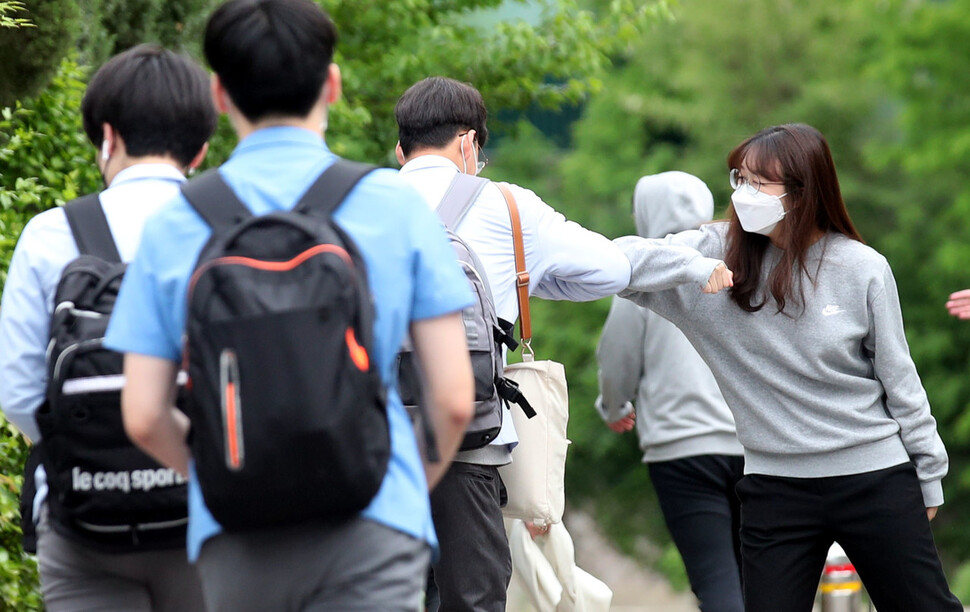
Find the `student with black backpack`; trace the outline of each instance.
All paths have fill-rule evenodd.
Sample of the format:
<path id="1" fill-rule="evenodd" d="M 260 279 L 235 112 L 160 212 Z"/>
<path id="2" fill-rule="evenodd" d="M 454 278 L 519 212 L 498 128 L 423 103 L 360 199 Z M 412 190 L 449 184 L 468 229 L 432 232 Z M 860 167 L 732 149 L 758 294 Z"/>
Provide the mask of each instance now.
<path id="1" fill-rule="evenodd" d="M 471 416 L 473 383 L 460 315 L 473 298 L 440 225 L 419 195 L 393 172 L 345 162 L 330 152 L 323 138 L 328 107 L 339 98 L 341 79 L 332 58 L 337 31 L 327 15 L 310 0 L 230 0 L 214 11 L 206 27 L 204 52 L 215 73 L 212 85 L 217 106 L 228 115 L 241 140 L 228 162 L 194 180 L 146 225 L 140 249 L 126 275 L 106 338 L 109 346 L 124 352 L 127 383 L 123 396 L 124 423 L 133 440 L 161 462 L 189 476 L 189 556 L 198 563 L 207 605 L 211 611 L 372 610 L 412 612 L 421 606 L 426 570 L 435 541 L 427 489 L 443 475 Z M 424 465 L 411 423 L 395 388 L 393 366 L 397 351 L 409 331 L 424 374 L 441 460 Z M 187 369 L 188 420 L 172 407 L 180 362 Z"/>
<path id="2" fill-rule="evenodd" d="M 0 402 L 6 416 L 34 442 L 27 482 L 34 480 L 37 496 L 26 485 L 22 504 L 24 536 L 31 534 L 36 520 L 36 544 L 43 597 L 47 611 L 94 610 L 192 611 L 204 609 L 196 570 L 185 559 L 187 513 L 185 480 L 135 448 L 125 436 L 120 414 L 121 356 L 101 348 L 101 341 L 126 262 L 134 256 L 146 219 L 177 192 L 186 172 L 200 163 L 217 121 L 205 71 L 189 59 L 153 45 L 141 45 L 113 57 L 93 75 L 81 105 L 85 131 L 98 152 L 97 162 L 108 189 L 35 216 L 23 230 L 11 261 L 0 311 Z"/>

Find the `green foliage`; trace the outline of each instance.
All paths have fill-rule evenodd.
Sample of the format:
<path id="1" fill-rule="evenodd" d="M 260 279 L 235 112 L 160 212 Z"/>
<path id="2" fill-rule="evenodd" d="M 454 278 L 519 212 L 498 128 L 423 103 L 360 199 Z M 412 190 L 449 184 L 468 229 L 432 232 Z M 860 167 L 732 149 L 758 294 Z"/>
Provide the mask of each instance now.
<path id="1" fill-rule="evenodd" d="M 970 595 L 970 562 L 963 562 L 952 575 L 950 582 L 951 591 L 963 602 L 968 601 L 968 595 Z"/>
<path id="2" fill-rule="evenodd" d="M 0 512 L 0 610 L 34 611 L 42 609 L 35 559 L 22 552 L 20 526 L 19 494 L 22 483 L 22 467 L 26 458 L 27 448 L 22 437 L 17 430 L 0 416 Z M 3 224 L 4 213 L 0 211 L 0 224 Z"/>
<path id="3" fill-rule="evenodd" d="M 767 0 L 700 0 L 675 7 L 673 23 L 658 24 L 626 62 L 608 77 L 605 88 L 610 95 L 597 97 L 588 107 L 585 120 L 575 127 L 576 151 L 565 160 L 566 189 L 628 212 L 634 183 L 641 175 L 673 169 L 686 170 L 707 181 L 720 205 L 726 205 L 729 194 L 724 160 L 731 148 L 747 136 L 770 124 L 800 121 L 814 125 L 826 134 L 833 148 L 840 153 L 837 160 L 842 175 L 853 175 L 860 165 L 860 141 L 868 130 L 881 129 L 874 111 L 880 100 L 880 89 L 859 76 L 869 60 L 875 29 L 868 26 L 879 15 L 854 3 L 802 3 Z M 852 179 L 842 185 L 854 213 L 870 203 Z M 742 14 L 744 27 L 722 27 L 726 23 L 734 23 Z"/>
<path id="4" fill-rule="evenodd" d="M 889 30 L 878 49 L 880 60 L 872 70 L 887 82 L 897 102 L 892 108 L 899 128 L 873 143 L 869 154 L 875 165 L 900 168 L 901 179 L 910 189 L 895 194 L 895 212 L 898 222 L 885 237 L 885 252 L 895 269 L 912 349 L 950 457 L 950 474 L 944 481 L 947 501 L 934 524 L 937 541 L 948 565 L 963 564 L 954 581 L 954 592 L 965 601 L 970 600 L 970 535 L 963 519 L 970 500 L 970 325 L 948 317 L 942 305 L 950 292 L 970 286 L 966 264 L 970 255 L 970 189 L 965 178 L 970 158 L 970 128 L 966 122 L 970 85 L 964 76 L 970 67 L 968 55 L 954 52 L 953 44 L 964 44 L 970 34 L 970 1 L 956 0 L 948 2 L 891 2 L 898 26 Z"/>
<path id="5" fill-rule="evenodd" d="M 36 98 L 0 110 L 0 208 L 13 210 L 25 219 L 37 213 L 100 187 L 101 181 L 94 159 L 94 149 L 83 131 L 79 109 L 85 86 L 86 71 L 78 67 L 72 59 L 63 61 L 60 70 L 48 88 Z"/>
<path id="6" fill-rule="evenodd" d="M 17 12 L 26 11 L 26 8 L 22 1 L 14 0 L 0 1 L 0 28 L 34 27 L 29 19 L 22 17 L 13 17 L 12 14 Z"/>
<path id="7" fill-rule="evenodd" d="M 644 28 L 666 9 L 665 0 L 650 3 L 616 0 L 599 12 L 582 9 L 575 0 L 542 0 L 543 20 L 535 25 L 520 20 L 500 21 L 483 29 L 484 12 L 499 5 L 502 0 L 469 0 L 462 2 L 442 2 L 438 0 L 413 0 L 389 2 L 382 0 L 317 0 L 337 24 L 339 36 L 335 60 L 342 70 L 343 98 L 330 109 L 327 143 L 338 155 L 396 167 L 393 149 L 398 136 L 392 108 L 408 86 L 429 75 L 443 75 L 473 83 L 483 94 L 490 109 L 552 108 L 586 99 L 591 92 L 598 91 L 611 54 L 626 50 Z M 211 143 L 206 165 L 218 165 L 228 156 L 236 142 L 229 124 L 223 121 Z"/>
<path id="8" fill-rule="evenodd" d="M 217 4 L 216 0 L 85 0 L 81 7 L 84 26 L 78 43 L 85 63 L 92 66 L 98 66 L 113 55 L 141 43 L 154 42 L 172 50 L 197 52 L 200 46 L 202 27 L 210 9 Z"/>
<path id="9" fill-rule="evenodd" d="M 344 83 L 344 101 L 333 107 L 328 140 L 337 154 L 393 164 L 393 146 L 397 139 L 392 107 L 407 87 L 428 75 L 443 75 L 472 83 L 482 92 L 488 107 L 524 109 L 534 104 L 548 109 L 584 99 L 589 92 L 598 90 L 609 55 L 623 49 L 653 17 L 660 3 L 614 2 L 600 14 L 581 9 L 575 0 L 537 2 L 544 10 L 543 22 L 533 25 L 520 20 L 500 21 L 487 28 L 481 27 L 481 11 L 500 5 L 500 0 L 468 0 L 464 1 L 414 0 L 387 2 L 380 0 L 321 0 L 321 4 L 333 18 L 341 35 L 335 61 L 341 66 Z"/>
<path id="10" fill-rule="evenodd" d="M 79 16 L 77 0 L 32 0 L 24 3 L 30 20 L 36 27 L 22 28 L 0 27 L 0 106 L 9 105 L 21 98 L 36 95 L 50 80 L 55 73 L 61 59 L 65 57 L 72 45 L 74 33 L 77 29 Z"/>
<path id="11" fill-rule="evenodd" d="M 94 149 L 84 135 L 78 110 L 83 92 L 86 73 L 71 60 L 65 60 L 50 85 L 37 97 L 0 110 L 0 251 L 0 291 L 3 286 L 16 239 L 31 216 L 82 194 L 97 190 L 101 183 L 100 175 L 93 162 Z M 26 440 L 0 415 L 0 559 L 0 600 L 11 610 L 41 610 L 35 561 L 21 551 L 18 500 L 27 448 Z"/>

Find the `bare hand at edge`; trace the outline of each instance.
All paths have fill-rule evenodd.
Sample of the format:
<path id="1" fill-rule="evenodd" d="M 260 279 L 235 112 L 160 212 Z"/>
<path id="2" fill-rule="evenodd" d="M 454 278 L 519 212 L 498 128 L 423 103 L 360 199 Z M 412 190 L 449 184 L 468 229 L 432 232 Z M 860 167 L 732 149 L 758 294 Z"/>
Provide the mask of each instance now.
<path id="1" fill-rule="evenodd" d="M 946 307 L 951 315 L 965 320 L 970 318 L 970 288 L 952 293 L 946 303 Z"/>
<path id="2" fill-rule="evenodd" d="M 635 425 L 635 419 L 636 413 L 632 411 L 631 413 L 611 423 L 607 423 L 609 428 L 616 433 L 621 434 L 631 430 Z"/>
<path id="3" fill-rule="evenodd" d="M 717 293 L 723 289 L 728 288 L 733 286 L 733 272 L 728 269 L 724 263 L 720 263 L 714 270 L 703 289 L 703 293 L 712 294 Z"/>

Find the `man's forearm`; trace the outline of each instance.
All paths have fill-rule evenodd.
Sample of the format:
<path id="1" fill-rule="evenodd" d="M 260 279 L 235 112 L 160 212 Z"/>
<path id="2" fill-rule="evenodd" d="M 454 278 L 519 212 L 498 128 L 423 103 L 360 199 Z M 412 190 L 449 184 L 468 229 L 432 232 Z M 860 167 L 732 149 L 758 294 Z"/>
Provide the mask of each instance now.
<path id="1" fill-rule="evenodd" d="M 129 353 L 125 355 L 125 387 L 122 393 L 122 410 L 126 432 L 133 443 L 162 464 L 187 476 L 190 453 L 187 441 L 190 420 L 175 407 L 177 364 L 157 357 Z"/>
<path id="2" fill-rule="evenodd" d="M 144 435 L 132 441 L 146 453 L 163 465 L 174 469 L 183 476 L 188 476 L 188 467 L 190 456 L 190 451 L 186 440 L 189 427 L 189 420 L 181 411 L 173 407 L 168 410 L 168 414 L 159 419 L 156 426 L 146 431 Z"/>
<path id="3" fill-rule="evenodd" d="M 434 411 L 434 429 L 440 458 L 438 462 L 432 463 L 424 457 L 424 467 L 429 489 L 433 489 L 444 475 L 461 444 L 469 419 L 461 415 L 468 403 L 454 403 L 453 407 L 441 410 L 441 404 L 437 404 L 439 408 Z"/>
<path id="4" fill-rule="evenodd" d="M 465 430 L 473 415 L 474 381 L 462 320 L 457 312 L 435 318 L 417 321 L 411 324 L 411 337 L 425 381 L 429 412 L 432 416 L 440 459 L 438 463 L 429 463 L 425 457 L 424 465 L 429 488 L 433 488 L 444 474 L 460 444 Z"/>

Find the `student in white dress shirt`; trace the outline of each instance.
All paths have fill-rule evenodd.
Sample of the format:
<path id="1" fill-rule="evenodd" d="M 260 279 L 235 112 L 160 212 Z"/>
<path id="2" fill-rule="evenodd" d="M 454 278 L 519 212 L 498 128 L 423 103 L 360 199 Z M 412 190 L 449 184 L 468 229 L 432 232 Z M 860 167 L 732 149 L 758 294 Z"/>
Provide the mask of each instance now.
<path id="1" fill-rule="evenodd" d="M 505 493 L 497 467 L 511 461 L 517 440 L 511 418 L 505 418 L 501 432 L 491 444 L 481 449 L 459 452 L 448 472 L 431 494 L 432 512 L 442 552 L 432 569 L 442 611 L 504 611 L 511 564 L 509 548 L 500 511 Z M 398 159 L 403 166 L 400 173 L 425 197 L 429 206 L 435 209 L 457 173 L 477 174 L 485 163 L 480 151 L 487 141 L 486 110 L 481 94 L 472 86 L 444 77 L 429 77 L 408 88 L 394 109 L 399 128 Z M 530 295 L 556 300 L 589 301 L 612 295 L 626 287 L 631 267 L 619 249 L 603 236 L 565 218 L 530 190 L 510 185 L 520 211 Z M 497 185 L 488 184 L 457 227 L 457 234 L 473 249 L 483 264 L 499 318 L 514 322 L 518 316 L 512 231 L 508 208 Z"/>
<path id="2" fill-rule="evenodd" d="M 98 197 L 120 255 L 126 263 L 134 256 L 146 219 L 179 191 L 187 170 L 200 164 L 217 121 L 206 71 L 189 59 L 153 45 L 140 45 L 110 59 L 92 78 L 81 104 L 85 130 L 97 153 L 97 163 L 108 188 Z M 201 589 L 194 568 L 188 563 L 185 548 L 114 554 L 68 539 L 51 528 L 44 500 L 48 488 L 42 467 L 36 473 L 38 495 L 34 501 L 41 588 L 47 611 L 53 612 L 84 609 L 189 612 L 203 609 Z M 41 438 L 34 416 L 44 399 L 47 380 L 45 359 L 55 289 L 64 267 L 79 255 L 63 209 L 55 207 L 32 218 L 20 236 L 9 269 L 0 309 L 0 405 L 7 418 L 35 443 Z"/>

